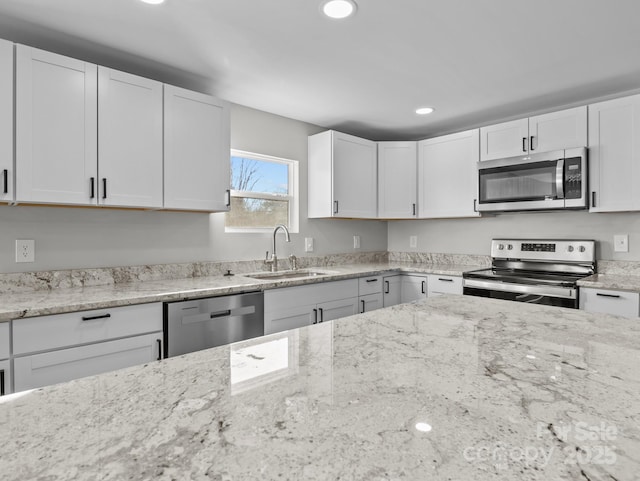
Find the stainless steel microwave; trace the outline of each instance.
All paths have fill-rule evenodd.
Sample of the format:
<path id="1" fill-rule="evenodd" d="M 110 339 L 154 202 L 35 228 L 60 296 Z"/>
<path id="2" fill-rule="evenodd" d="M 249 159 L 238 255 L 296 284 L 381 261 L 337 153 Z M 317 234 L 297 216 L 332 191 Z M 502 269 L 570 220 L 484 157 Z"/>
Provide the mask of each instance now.
<path id="1" fill-rule="evenodd" d="M 479 195 L 477 211 L 492 212 L 561 209 L 583 209 L 588 207 L 587 182 L 587 148 L 574 148 L 570 149 L 478 162 Z"/>

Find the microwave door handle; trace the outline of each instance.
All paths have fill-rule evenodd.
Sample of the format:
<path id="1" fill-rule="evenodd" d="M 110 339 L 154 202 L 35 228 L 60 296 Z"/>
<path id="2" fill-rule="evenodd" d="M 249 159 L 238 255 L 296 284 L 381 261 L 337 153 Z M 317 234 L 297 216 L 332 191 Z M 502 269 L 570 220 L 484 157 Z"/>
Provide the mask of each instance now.
<path id="1" fill-rule="evenodd" d="M 564 199 L 564 159 L 558 159 L 556 167 L 556 191 L 558 199 Z"/>

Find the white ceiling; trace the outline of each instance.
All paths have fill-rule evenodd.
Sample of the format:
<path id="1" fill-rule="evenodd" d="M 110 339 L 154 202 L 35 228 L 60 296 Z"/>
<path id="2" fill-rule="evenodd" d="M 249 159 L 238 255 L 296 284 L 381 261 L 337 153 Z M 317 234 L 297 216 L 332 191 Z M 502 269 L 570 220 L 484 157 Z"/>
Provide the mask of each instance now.
<path id="1" fill-rule="evenodd" d="M 91 61 L 110 59 L 113 66 L 143 66 L 164 81 L 188 79 L 211 93 L 239 104 L 377 140 L 417 139 L 552 109 L 640 88 L 640 1 L 634 0 L 357 0 L 359 7 L 356 17 L 341 21 L 326 19 L 319 12 L 320 0 L 168 0 L 161 6 L 151 6 L 135 0 L 0 0 L 0 37 L 67 54 L 80 54 Z M 415 115 L 415 107 L 434 106 L 437 112 L 425 118 Z"/>

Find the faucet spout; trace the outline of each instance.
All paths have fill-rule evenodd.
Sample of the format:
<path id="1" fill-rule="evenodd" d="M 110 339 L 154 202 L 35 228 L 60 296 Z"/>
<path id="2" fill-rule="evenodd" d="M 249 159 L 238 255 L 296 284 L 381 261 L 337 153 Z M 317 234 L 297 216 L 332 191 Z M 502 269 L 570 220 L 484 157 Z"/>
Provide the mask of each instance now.
<path id="1" fill-rule="evenodd" d="M 272 254 L 270 259 L 264 262 L 271 264 L 271 272 L 277 272 L 278 268 L 277 264 L 276 243 L 276 237 L 278 230 L 283 230 L 285 235 L 286 242 L 291 242 L 289 232 L 287 228 L 284 224 L 279 224 L 275 226 L 273 231 L 272 246 Z"/>

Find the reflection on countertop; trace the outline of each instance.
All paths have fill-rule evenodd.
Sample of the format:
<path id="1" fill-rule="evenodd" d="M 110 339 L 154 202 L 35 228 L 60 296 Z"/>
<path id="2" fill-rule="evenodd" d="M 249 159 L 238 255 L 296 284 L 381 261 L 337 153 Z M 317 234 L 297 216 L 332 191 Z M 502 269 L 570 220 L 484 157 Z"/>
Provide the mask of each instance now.
<path id="1" fill-rule="evenodd" d="M 3 441 L 0 447 L 0 471 L 7 480 L 42 479 L 141 479 L 326 480 L 330 479 L 541 480 L 605 479 L 636 480 L 640 469 L 640 372 L 640 323 L 581 311 L 464 296 L 443 296 L 416 303 L 406 304 L 41 389 L 0 405 Z"/>

